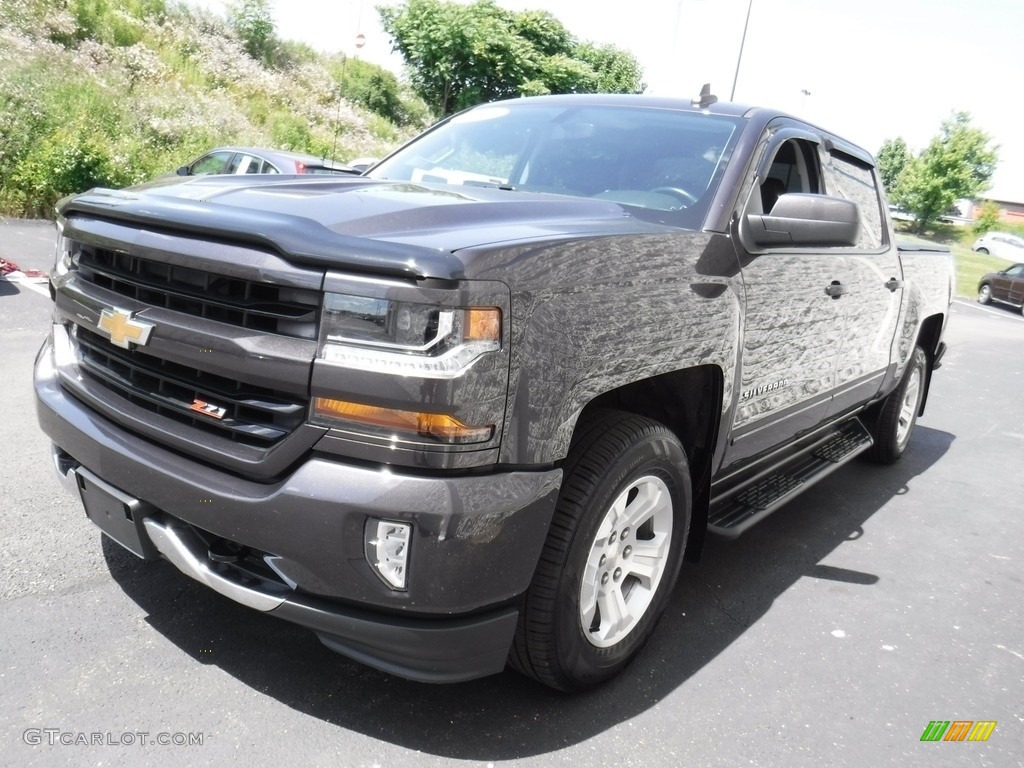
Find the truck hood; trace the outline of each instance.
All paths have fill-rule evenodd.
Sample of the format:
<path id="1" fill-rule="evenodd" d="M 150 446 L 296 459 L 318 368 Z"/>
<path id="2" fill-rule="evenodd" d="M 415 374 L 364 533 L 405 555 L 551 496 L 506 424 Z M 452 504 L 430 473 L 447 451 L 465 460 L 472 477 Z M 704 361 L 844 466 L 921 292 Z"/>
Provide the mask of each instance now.
<path id="1" fill-rule="evenodd" d="M 249 177 L 208 176 L 182 180 L 173 177 L 122 190 L 97 189 L 60 201 L 58 211 L 64 218 L 82 214 L 205 237 L 212 237 L 268 247 L 295 262 L 422 278 L 459 279 L 471 272 L 472 250 L 486 245 L 614 234 L 647 233 L 664 228 L 635 219 L 618 203 L 492 188 L 405 183 L 356 178 L 270 177 L 266 180 Z"/>

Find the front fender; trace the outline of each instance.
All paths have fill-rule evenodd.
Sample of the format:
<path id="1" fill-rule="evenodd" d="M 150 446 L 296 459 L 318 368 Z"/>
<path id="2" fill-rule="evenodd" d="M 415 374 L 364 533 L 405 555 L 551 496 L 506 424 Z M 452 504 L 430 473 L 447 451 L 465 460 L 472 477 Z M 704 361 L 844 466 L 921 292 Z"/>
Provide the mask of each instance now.
<path id="1" fill-rule="evenodd" d="M 516 269 L 503 277 L 512 286 L 512 348 L 508 405 L 500 460 L 517 465 L 553 464 L 565 457 L 580 413 L 595 397 L 646 379 L 696 366 L 713 365 L 722 368 L 725 387 L 722 403 L 731 403 L 740 328 L 740 277 L 734 249 L 726 236 L 674 231 L 662 234 L 594 238 L 538 247 L 515 258 Z"/>

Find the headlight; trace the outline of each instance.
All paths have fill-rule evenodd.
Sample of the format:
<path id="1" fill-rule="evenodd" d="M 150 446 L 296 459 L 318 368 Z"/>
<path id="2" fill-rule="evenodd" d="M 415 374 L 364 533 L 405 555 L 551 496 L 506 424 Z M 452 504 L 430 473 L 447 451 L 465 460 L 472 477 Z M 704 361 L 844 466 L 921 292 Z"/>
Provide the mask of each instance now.
<path id="1" fill-rule="evenodd" d="M 74 243 L 66 238 L 64 234 L 64 223 L 63 219 L 58 217 L 56 221 L 57 234 L 55 250 L 55 255 L 53 275 L 59 277 L 64 275 L 77 266 L 78 254 Z"/>
<path id="2" fill-rule="evenodd" d="M 463 466 L 495 460 L 506 403 L 509 365 L 505 324 L 510 306 L 508 286 L 495 281 L 409 281 L 327 273 L 317 355 L 311 382 L 310 422 L 331 429 L 318 447 L 380 461 L 435 467 Z M 448 460 L 438 454 L 462 454 L 463 458 Z"/>
<path id="3" fill-rule="evenodd" d="M 435 379 L 450 379 L 462 376 L 475 361 L 485 354 L 501 348 L 501 314 L 499 308 L 487 307 L 453 308 L 329 292 L 325 297 L 324 310 L 321 324 L 320 357 L 334 364 L 358 370 Z"/>

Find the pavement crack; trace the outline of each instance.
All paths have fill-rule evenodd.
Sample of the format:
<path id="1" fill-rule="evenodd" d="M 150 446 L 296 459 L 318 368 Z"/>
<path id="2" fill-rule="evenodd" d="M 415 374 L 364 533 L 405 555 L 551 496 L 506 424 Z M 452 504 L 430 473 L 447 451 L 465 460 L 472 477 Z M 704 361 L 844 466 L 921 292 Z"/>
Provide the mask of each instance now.
<path id="1" fill-rule="evenodd" d="M 713 589 L 709 591 L 711 598 L 720 612 L 730 621 L 737 626 L 743 626 L 743 622 L 733 616 Z"/>

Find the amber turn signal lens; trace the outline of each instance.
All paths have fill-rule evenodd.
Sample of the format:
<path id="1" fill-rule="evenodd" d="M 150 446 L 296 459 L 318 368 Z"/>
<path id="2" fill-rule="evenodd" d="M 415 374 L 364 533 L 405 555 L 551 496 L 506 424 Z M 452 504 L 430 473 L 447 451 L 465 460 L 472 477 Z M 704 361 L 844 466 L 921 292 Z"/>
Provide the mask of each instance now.
<path id="1" fill-rule="evenodd" d="M 325 418 L 428 436 L 450 443 L 464 443 L 483 442 L 489 439 L 493 433 L 493 425 L 475 427 L 466 425 L 450 415 L 418 412 L 386 408 L 321 397 L 317 397 L 314 406 L 315 415 Z"/>
<path id="2" fill-rule="evenodd" d="M 487 341 L 500 342 L 501 335 L 500 310 L 496 308 L 472 308 L 465 311 L 466 328 L 464 338 L 468 341 Z"/>

